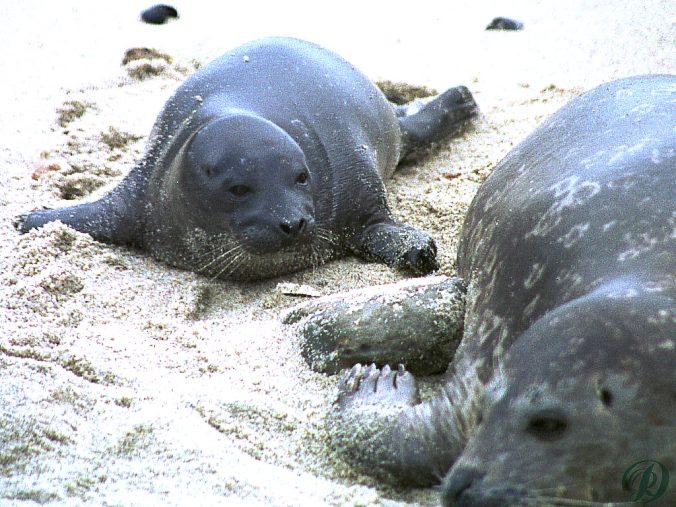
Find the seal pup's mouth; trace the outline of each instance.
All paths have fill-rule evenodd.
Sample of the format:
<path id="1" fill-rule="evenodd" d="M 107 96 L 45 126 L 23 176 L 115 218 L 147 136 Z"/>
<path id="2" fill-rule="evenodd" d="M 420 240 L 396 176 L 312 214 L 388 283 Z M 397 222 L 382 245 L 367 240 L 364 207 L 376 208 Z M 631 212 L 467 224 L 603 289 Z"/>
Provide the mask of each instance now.
<path id="1" fill-rule="evenodd" d="M 286 272 L 311 267 L 316 267 L 334 258 L 341 248 L 339 239 L 332 232 L 320 227 L 316 227 L 312 234 L 304 241 L 290 244 L 274 249 L 263 251 L 255 245 L 246 245 L 242 242 L 242 249 L 247 255 L 246 263 L 252 266 L 255 265 L 258 270 L 264 270 L 276 273 Z"/>
<path id="2" fill-rule="evenodd" d="M 261 247 L 260 237 L 244 235 L 236 235 L 231 232 L 216 236 L 212 235 L 194 243 L 198 246 L 192 246 L 192 263 L 196 272 L 211 278 L 242 280 L 268 278 L 310 267 L 316 267 L 336 257 L 336 252 L 341 251 L 339 239 L 330 231 L 317 225 L 312 232 L 303 240 L 283 245 L 271 245 L 267 247 Z M 255 277 L 248 275 L 249 271 L 257 273 Z"/>
<path id="3" fill-rule="evenodd" d="M 300 255 L 311 252 L 311 246 L 306 243 L 295 245 L 289 245 L 279 248 L 262 250 L 254 245 L 243 245 L 243 250 L 251 257 L 263 260 L 268 260 L 277 258 L 281 255 Z"/>
<path id="4" fill-rule="evenodd" d="M 280 244 L 276 241 L 262 241 L 258 238 L 253 238 L 244 236 L 239 239 L 240 246 L 251 256 L 263 258 L 268 258 L 283 254 L 300 254 L 311 251 L 312 248 L 317 239 L 317 236 L 314 231 L 305 236 L 284 244 Z"/>

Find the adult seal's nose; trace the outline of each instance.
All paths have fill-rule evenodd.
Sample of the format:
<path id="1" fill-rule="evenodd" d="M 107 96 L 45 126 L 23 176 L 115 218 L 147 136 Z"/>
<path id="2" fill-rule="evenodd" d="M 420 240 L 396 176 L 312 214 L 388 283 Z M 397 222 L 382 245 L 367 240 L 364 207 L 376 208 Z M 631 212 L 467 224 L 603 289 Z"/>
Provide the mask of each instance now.
<path id="1" fill-rule="evenodd" d="M 314 229 L 314 220 L 309 217 L 302 217 L 297 219 L 283 220 L 280 222 L 279 226 L 284 236 L 290 239 L 304 239 L 310 236 Z"/>
<path id="2" fill-rule="evenodd" d="M 482 478 L 484 475 L 474 468 L 461 468 L 451 472 L 446 478 L 443 485 L 442 501 L 445 507 L 457 507 L 474 505 L 470 498 L 463 494 L 468 490 Z"/>

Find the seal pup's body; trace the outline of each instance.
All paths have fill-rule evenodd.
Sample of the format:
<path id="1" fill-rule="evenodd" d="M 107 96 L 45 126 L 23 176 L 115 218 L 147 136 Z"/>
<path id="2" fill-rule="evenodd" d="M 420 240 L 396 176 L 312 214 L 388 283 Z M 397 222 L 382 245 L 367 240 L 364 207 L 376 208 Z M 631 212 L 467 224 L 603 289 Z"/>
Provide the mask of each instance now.
<path id="1" fill-rule="evenodd" d="M 459 274 L 468 282 L 464 337 L 446 374 L 440 396 L 420 404 L 410 372 L 357 366 L 343 378 L 333 423 L 348 457 L 368 470 L 399 483 L 429 485 L 443 480 L 443 502 L 453 506 L 559 505 L 557 498 L 610 502 L 629 502 L 632 485 L 622 485 L 623 471 L 644 458 L 657 461 L 673 474 L 676 440 L 675 272 L 676 122 L 676 78 L 672 76 L 639 76 L 605 84 L 571 101 L 508 154 L 480 188 L 469 209 L 462 232 L 458 255 Z M 386 413 L 389 404 L 391 417 L 374 426 L 367 442 L 354 436 L 373 422 L 376 413 Z M 673 488 L 655 504 L 675 505 Z M 342 436 L 352 434 L 353 446 Z"/>
<path id="2" fill-rule="evenodd" d="M 464 86 L 448 90 L 413 115 L 397 117 L 395 109 L 366 77 L 339 56 L 314 44 L 294 39 L 272 38 L 252 42 L 224 54 L 189 77 L 168 101 L 155 123 L 145 157 L 119 186 L 98 202 L 66 208 L 34 212 L 23 218 L 22 232 L 57 219 L 104 242 L 138 245 L 169 264 L 223 278 L 260 279 L 306 268 L 348 252 L 421 275 L 437 268 L 435 242 L 425 233 L 393 221 L 386 203 L 383 179 L 390 177 L 403 155 L 447 137 L 463 120 L 476 113 L 476 105 Z"/>

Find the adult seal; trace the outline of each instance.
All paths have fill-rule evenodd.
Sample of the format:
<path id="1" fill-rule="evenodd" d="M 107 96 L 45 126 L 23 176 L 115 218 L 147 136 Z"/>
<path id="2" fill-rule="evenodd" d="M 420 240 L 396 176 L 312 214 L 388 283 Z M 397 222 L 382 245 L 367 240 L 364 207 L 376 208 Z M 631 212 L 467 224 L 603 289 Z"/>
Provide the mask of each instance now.
<path id="1" fill-rule="evenodd" d="M 448 506 L 589 505 L 593 502 L 626 502 L 653 499 L 655 505 L 676 505 L 676 488 L 664 486 L 674 474 L 676 451 L 675 256 L 676 76 L 655 75 L 627 78 L 602 85 L 570 102 L 546 121 L 503 159 L 476 194 L 464 223 L 458 255 L 458 271 L 468 284 L 463 338 L 442 381 L 438 395 L 420 404 L 413 376 L 404 370 L 356 366 L 341 379 L 338 401 L 330 419 L 335 442 L 348 458 L 366 471 L 400 484 L 429 485 L 441 482 L 443 503 Z M 631 467 L 647 460 L 654 465 L 635 470 Z"/>
<path id="2" fill-rule="evenodd" d="M 421 275 L 437 269 L 435 242 L 425 233 L 394 221 L 387 206 L 383 182 L 407 154 L 443 140 L 478 109 L 466 87 L 451 88 L 411 115 L 391 104 L 367 78 L 339 56 L 312 43 L 286 38 L 269 38 L 248 43 L 223 55 L 188 78 L 167 102 L 154 125 L 144 158 L 115 189 L 98 201 L 65 208 L 32 212 L 19 221 L 22 233 L 56 219 L 103 242 L 135 245 L 172 265 L 220 278 L 261 279 L 299 270 L 350 252 L 361 257 Z"/>

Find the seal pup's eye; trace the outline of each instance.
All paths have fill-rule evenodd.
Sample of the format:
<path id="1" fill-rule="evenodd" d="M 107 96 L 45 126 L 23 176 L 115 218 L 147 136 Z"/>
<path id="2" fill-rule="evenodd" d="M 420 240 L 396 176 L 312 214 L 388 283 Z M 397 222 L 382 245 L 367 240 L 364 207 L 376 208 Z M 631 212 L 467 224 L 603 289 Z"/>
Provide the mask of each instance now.
<path id="1" fill-rule="evenodd" d="M 234 185 L 228 189 L 229 192 L 237 197 L 242 197 L 247 194 L 251 191 L 250 187 L 249 187 L 245 185 Z"/>
<path id="2" fill-rule="evenodd" d="M 561 416 L 550 413 L 543 413 L 532 416 L 528 423 L 527 431 L 536 437 L 541 440 L 548 441 L 556 440 L 562 437 L 568 425 L 565 419 Z"/>
<path id="3" fill-rule="evenodd" d="M 308 181 L 309 177 L 308 173 L 306 171 L 302 171 L 296 178 L 296 182 L 300 184 L 304 184 Z"/>

